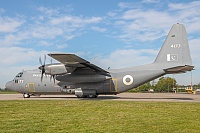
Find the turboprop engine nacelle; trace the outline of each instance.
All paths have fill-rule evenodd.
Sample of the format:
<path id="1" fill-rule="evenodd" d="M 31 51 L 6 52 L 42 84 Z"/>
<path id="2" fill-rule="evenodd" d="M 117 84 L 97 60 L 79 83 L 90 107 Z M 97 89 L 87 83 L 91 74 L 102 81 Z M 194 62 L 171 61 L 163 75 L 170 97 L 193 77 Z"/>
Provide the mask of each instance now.
<path id="1" fill-rule="evenodd" d="M 57 75 L 66 74 L 67 72 L 67 70 L 64 64 L 59 64 L 61 63 L 57 64 L 51 64 L 45 65 L 45 73 L 48 74 L 53 75 Z"/>
<path id="2" fill-rule="evenodd" d="M 66 75 L 61 75 L 56 77 L 56 80 L 65 82 L 78 83 L 82 83 L 89 82 L 87 83 L 91 82 L 89 83 L 94 82 L 99 82 L 109 79 L 110 79 L 112 78 L 107 76 L 95 74 L 93 75 L 84 75 L 68 74 L 64 74 Z"/>

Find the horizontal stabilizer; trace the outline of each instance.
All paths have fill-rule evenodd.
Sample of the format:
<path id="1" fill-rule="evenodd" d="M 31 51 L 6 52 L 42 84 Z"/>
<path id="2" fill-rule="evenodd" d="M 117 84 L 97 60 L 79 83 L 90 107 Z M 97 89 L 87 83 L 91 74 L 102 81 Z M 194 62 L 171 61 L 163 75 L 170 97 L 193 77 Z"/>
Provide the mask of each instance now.
<path id="1" fill-rule="evenodd" d="M 185 65 L 187 66 L 179 66 L 167 69 L 163 70 L 168 74 L 179 73 L 186 73 L 184 72 L 194 70 L 194 66 L 189 66 Z"/>

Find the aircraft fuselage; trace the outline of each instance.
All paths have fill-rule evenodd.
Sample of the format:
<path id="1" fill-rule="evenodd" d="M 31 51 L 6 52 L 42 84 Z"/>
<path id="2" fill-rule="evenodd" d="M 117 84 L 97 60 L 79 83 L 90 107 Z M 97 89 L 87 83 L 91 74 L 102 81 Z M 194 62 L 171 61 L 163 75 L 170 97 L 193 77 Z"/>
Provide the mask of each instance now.
<path id="1" fill-rule="evenodd" d="M 166 73 L 162 70 L 143 70 L 147 67 L 146 66 L 142 66 L 139 68 L 130 68 L 126 70 L 120 69 L 122 70 L 110 70 L 110 77 L 104 75 L 96 74 L 82 75 L 66 74 L 61 76 L 57 76 L 55 81 L 49 77 L 51 77 L 51 76 L 47 74 L 43 76 L 43 80 L 41 82 L 41 71 L 37 69 L 38 70 L 29 70 L 21 72 L 11 81 L 6 84 L 6 88 L 9 88 L 9 90 L 16 91 L 25 94 L 35 95 L 50 94 L 74 94 L 78 96 L 82 94 L 87 95 L 113 94 L 117 94 L 131 89 L 136 87 L 142 84 L 165 74 Z"/>

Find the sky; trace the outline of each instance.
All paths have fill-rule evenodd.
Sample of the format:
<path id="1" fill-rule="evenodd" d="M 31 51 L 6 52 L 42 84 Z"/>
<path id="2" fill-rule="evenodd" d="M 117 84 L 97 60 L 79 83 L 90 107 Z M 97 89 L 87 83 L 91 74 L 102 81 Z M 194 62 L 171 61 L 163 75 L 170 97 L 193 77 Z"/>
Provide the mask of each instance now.
<path id="1" fill-rule="evenodd" d="M 191 55 L 195 69 L 192 73 L 190 72 L 183 74 L 173 75 L 179 85 L 187 85 L 191 83 L 191 74 L 192 76 L 192 84 L 200 84 L 200 15 L 199 11 L 200 7 L 200 1 L 184 0 L 128 0 L 111 0 L 107 1 L 97 0 L 22 0 L 18 1 L 8 0 L 0 0 L 0 57 L 1 61 L 0 70 L 1 76 L 0 83 L 0 87 L 4 88 L 6 82 L 11 80 L 15 77 L 17 73 L 23 70 L 37 69 L 40 65 L 39 58 L 44 59 L 44 55 L 50 53 L 74 53 L 96 65 L 104 69 L 111 68 L 115 69 L 152 63 L 155 59 L 172 25 L 178 23 L 184 24 L 187 31 Z M 46 58 L 46 64 L 50 62 L 51 58 Z"/>

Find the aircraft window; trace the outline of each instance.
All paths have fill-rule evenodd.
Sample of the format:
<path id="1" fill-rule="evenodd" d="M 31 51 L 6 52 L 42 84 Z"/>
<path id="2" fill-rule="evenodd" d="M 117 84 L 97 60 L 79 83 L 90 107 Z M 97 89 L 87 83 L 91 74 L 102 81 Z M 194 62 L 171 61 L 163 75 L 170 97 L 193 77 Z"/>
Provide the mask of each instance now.
<path id="1" fill-rule="evenodd" d="M 19 73 L 18 73 L 16 77 L 22 77 L 23 73 L 21 72 Z"/>
<path id="2" fill-rule="evenodd" d="M 18 73 L 16 77 L 19 77 L 19 75 Z"/>
<path id="3" fill-rule="evenodd" d="M 175 35 L 170 36 L 173 37 L 175 37 Z"/>

